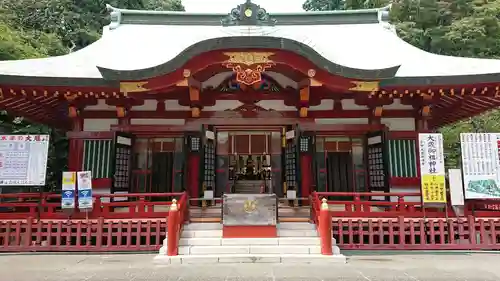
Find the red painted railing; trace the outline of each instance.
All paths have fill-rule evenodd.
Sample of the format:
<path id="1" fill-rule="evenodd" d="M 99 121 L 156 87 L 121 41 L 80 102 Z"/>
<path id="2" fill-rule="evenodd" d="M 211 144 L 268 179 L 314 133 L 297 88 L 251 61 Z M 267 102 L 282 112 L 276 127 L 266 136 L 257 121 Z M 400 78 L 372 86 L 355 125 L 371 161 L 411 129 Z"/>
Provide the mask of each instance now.
<path id="1" fill-rule="evenodd" d="M 0 219 L 25 219 L 29 217 L 44 219 L 96 219 L 101 217 L 109 219 L 152 218 L 164 218 L 168 216 L 169 207 L 173 198 L 179 199 L 187 195 L 184 193 L 140 193 L 118 194 L 98 194 L 94 195 L 94 205 L 92 210 L 87 213 L 76 209 L 65 210 L 61 209 L 61 194 L 15 193 L 17 194 L 0 194 Z M 124 201 L 116 201 L 118 199 Z"/>
<path id="2" fill-rule="evenodd" d="M 102 218 L 95 220 L 72 220 L 68 221 L 56 220 L 37 220 L 30 217 L 24 220 L 10 221 L 0 221 L 0 252 L 58 251 L 98 252 L 113 251 L 157 251 L 161 247 L 163 240 L 166 236 L 167 219 L 131 220 L 106 220 Z"/>
<path id="3" fill-rule="evenodd" d="M 327 198 L 333 217 L 389 217 L 393 218 L 398 216 L 411 217 L 455 217 L 454 211 L 448 206 L 447 210 L 432 208 L 423 209 L 421 202 L 409 201 L 405 200 L 405 197 L 421 197 L 420 193 L 394 193 L 372 192 L 316 192 L 312 195 L 318 203 L 323 198 Z M 346 200 L 329 200 L 332 198 L 346 198 Z M 378 198 L 388 199 L 390 200 L 372 200 Z"/>
<path id="4" fill-rule="evenodd" d="M 500 250 L 500 218 L 475 218 L 470 216 L 465 218 L 455 219 L 436 218 L 430 219 L 397 217 L 399 218 L 334 218 L 332 222 L 332 232 L 338 246 L 342 249 L 381 250 Z M 32 217 L 24 220 L 12 221 L 0 221 L 0 252 L 59 251 L 101 252 L 112 251 L 158 251 L 167 233 L 167 220 L 163 219 L 127 220 L 73 220 L 69 221 L 55 220 L 36 220 Z"/>
<path id="5" fill-rule="evenodd" d="M 406 218 L 402 217 L 386 219 L 382 218 L 369 218 L 365 219 L 343 218 L 333 219 L 333 235 L 341 249 L 388 250 L 500 250 L 499 236 L 500 232 L 500 218 L 476 218 L 470 216 L 460 219 L 455 218 L 451 219 L 439 218 L 428 219 L 420 218 Z"/>

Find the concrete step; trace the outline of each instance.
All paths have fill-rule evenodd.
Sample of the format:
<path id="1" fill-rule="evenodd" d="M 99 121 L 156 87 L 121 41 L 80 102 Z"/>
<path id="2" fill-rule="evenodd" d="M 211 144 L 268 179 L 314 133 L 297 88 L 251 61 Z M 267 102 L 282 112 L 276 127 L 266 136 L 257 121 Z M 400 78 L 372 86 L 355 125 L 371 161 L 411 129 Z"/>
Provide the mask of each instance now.
<path id="1" fill-rule="evenodd" d="M 192 223 L 184 225 L 183 229 L 186 230 L 222 230 L 222 224 L 218 223 Z"/>
<path id="2" fill-rule="evenodd" d="M 316 230 L 316 225 L 311 223 L 303 222 L 285 222 L 277 224 L 278 231 L 279 230 L 285 230 L 283 229 L 290 230 Z"/>
<path id="3" fill-rule="evenodd" d="M 281 245 L 254 245 L 238 246 L 234 245 L 230 246 L 221 246 L 179 246 L 178 253 L 180 255 L 210 255 L 233 254 L 321 254 L 321 246 Z M 338 246 L 333 246 L 332 251 L 334 255 L 340 255 L 340 250 Z M 165 254 L 166 246 L 162 246 L 159 252 L 160 255 Z"/>
<path id="4" fill-rule="evenodd" d="M 278 237 L 318 237 L 318 234 L 316 230 L 296 230 L 282 229 L 278 229 L 277 234 L 278 232 Z"/>
<path id="5" fill-rule="evenodd" d="M 194 238 L 192 237 L 201 238 L 222 238 L 222 230 L 183 230 L 181 236 L 181 238 Z"/>
<path id="6" fill-rule="evenodd" d="M 226 254 L 224 255 L 184 255 L 174 256 L 158 255 L 155 259 L 155 263 L 160 264 L 204 264 L 227 263 L 282 263 L 305 264 L 321 264 L 342 263 L 346 263 L 346 257 L 342 255 L 336 255 L 328 256 L 317 254 Z"/>
<path id="7" fill-rule="evenodd" d="M 208 255 L 231 254 L 320 254 L 321 252 L 320 246 L 309 246 L 271 245 L 249 245 L 245 246 L 179 246 L 179 255 Z M 340 250 L 337 246 L 333 246 L 332 250 L 334 254 L 340 254 Z"/>
<path id="8" fill-rule="evenodd" d="M 179 239 L 179 246 L 211 246 L 230 245 L 237 246 L 260 245 L 291 245 L 312 246 L 316 246 L 320 245 L 320 239 L 317 237 L 291 237 L 269 238 L 217 238 L 201 237 L 197 237 L 189 238 L 183 237 Z M 169 239 L 164 239 L 164 246 L 168 240 Z M 335 244 L 335 240 L 334 238 L 333 244 Z"/>

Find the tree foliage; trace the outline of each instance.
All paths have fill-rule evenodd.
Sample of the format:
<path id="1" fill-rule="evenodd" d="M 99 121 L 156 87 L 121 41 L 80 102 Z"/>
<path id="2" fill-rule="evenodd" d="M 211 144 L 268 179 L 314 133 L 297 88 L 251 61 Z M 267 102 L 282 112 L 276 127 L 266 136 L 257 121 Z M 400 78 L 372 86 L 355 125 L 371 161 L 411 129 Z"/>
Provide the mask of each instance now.
<path id="1" fill-rule="evenodd" d="M 443 55 L 488 58 L 500 58 L 500 0 L 398 0 L 393 2 L 390 15 L 391 20 L 401 38 L 411 44 L 425 51 Z M 459 167 L 461 157 L 459 136 L 460 132 L 500 132 L 500 110 L 493 110 L 479 116 L 475 116 L 440 129 L 444 137 L 446 163 L 448 167 Z M 307 0 L 302 7 L 306 10 L 322 11 L 327 10 L 342 10 L 368 8 L 379 8 L 389 4 L 388 0 Z"/>
<path id="2" fill-rule="evenodd" d="M 108 3 L 115 7 L 129 9 L 172 10 L 178 11 L 185 10 L 180 0 L 85 0 L 80 1 L 68 0 L 0 0 L 0 60 L 12 60 L 47 57 L 61 55 L 83 48 L 100 38 L 102 29 L 109 21 L 106 5 Z M 24 134 L 49 134 L 51 138 L 51 144 L 49 149 L 48 168 L 47 174 L 48 180 L 46 189 L 54 190 L 60 186 L 61 172 L 67 169 L 67 161 L 68 143 L 64 132 L 58 131 L 43 125 L 35 124 L 21 118 L 9 115 L 5 112 L 0 112 L 0 126 L 3 133 Z"/>

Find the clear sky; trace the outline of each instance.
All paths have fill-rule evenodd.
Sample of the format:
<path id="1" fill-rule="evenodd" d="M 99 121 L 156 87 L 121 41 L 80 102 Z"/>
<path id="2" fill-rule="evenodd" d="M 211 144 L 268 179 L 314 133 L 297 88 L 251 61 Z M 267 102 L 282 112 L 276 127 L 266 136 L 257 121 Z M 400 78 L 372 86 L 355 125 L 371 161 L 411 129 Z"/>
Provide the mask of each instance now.
<path id="1" fill-rule="evenodd" d="M 245 0 L 181 0 L 187 12 L 209 12 L 229 13 L 231 9 L 236 7 L 236 6 L 245 2 Z M 263 8 L 268 12 L 298 12 L 303 11 L 302 6 L 305 0 L 252 0 L 252 2 L 259 5 Z"/>

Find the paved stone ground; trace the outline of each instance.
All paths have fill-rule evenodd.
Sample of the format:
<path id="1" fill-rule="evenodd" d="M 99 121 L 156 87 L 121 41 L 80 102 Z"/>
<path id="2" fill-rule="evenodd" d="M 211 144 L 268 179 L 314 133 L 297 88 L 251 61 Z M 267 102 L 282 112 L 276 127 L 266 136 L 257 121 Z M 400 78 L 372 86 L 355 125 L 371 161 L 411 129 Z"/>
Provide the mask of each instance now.
<path id="1" fill-rule="evenodd" d="M 196 280 L 205 281 L 215 280 L 290 281 L 309 280 L 380 281 L 404 280 L 412 281 L 429 280 L 496 281 L 500 280 L 500 253 L 482 254 L 466 254 L 446 255 L 442 254 L 394 255 L 358 255 L 350 256 L 347 264 L 319 265 L 242 264 L 224 265 L 201 265 L 161 266 L 153 264 L 154 255 L 146 254 L 86 255 L 63 255 L 59 254 L 47 255 L 0 255 L 0 281 L 81 281 L 99 281 L 103 280 L 122 281 L 137 281 L 141 280 L 164 281 L 192 281 Z"/>

